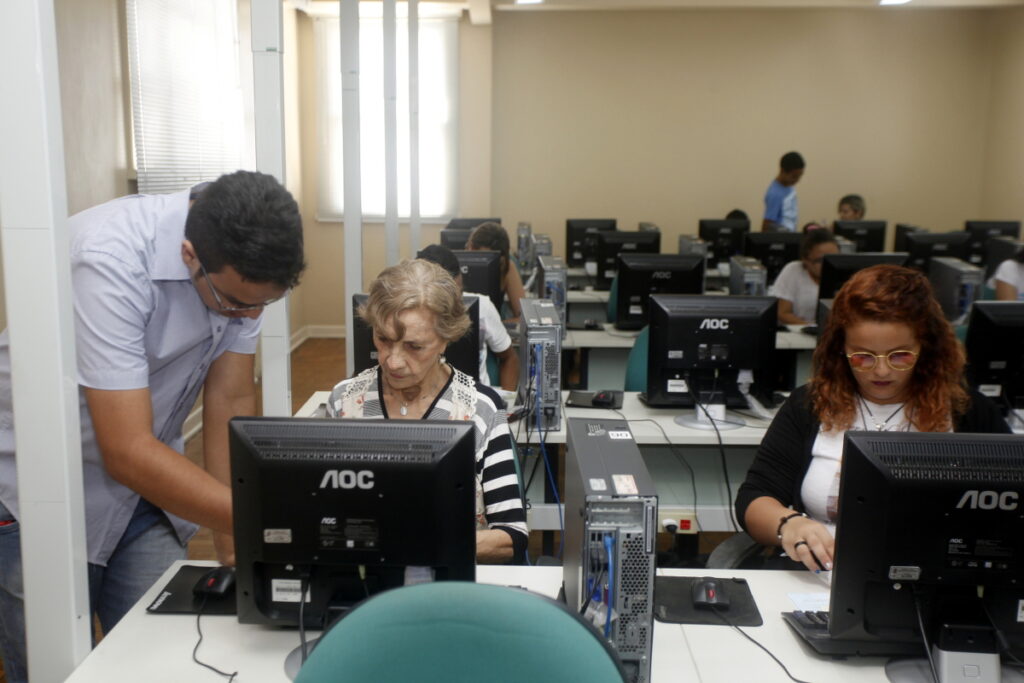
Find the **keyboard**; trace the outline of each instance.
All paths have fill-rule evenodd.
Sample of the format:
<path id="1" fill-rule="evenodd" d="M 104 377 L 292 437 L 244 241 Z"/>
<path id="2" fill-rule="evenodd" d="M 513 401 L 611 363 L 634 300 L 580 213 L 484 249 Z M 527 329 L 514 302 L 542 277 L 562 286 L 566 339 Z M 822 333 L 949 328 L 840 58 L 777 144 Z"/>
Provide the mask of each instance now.
<path id="1" fill-rule="evenodd" d="M 782 616 L 785 622 L 811 647 L 820 654 L 836 657 L 859 656 L 920 656 L 924 654 L 923 644 L 882 640 L 847 640 L 833 639 L 829 632 L 829 613 L 822 611 L 799 611 L 783 612 Z"/>

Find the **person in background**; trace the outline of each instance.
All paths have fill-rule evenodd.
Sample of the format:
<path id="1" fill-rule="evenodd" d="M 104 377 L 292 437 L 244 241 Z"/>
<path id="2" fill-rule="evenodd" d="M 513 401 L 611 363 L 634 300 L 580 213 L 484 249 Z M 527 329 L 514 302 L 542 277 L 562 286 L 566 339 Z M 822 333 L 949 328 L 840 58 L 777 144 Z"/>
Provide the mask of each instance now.
<path id="1" fill-rule="evenodd" d="M 733 209 L 724 217 L 728 220 L 749 220 L 749 216 L 745 211 L 738 209 Z"/>
<path id="2" fill-rule="evenodd" d="M 326 405 L 328 418 L 467 420 L 474 425 L 476 448 L 476 479 L 477 562 L 497 563 L 524 561 L 528 531 L 504 403 L 494 390 L 477 382 L 445 362 L 443 354 L 448 344 L 465 334 L 470 324 L 457 283 L 441 266 L 422 259 L 406 260 L 381 272 L 370 286 L 367 302 L 356 312 L 372 330 L 379 364 L 335 386 Z"/>
<path id="3" fill-rule="evenodd" d="M 987 284 L 996 291 L 996 299 L 1008 301 L 1024 301 L 1024 246 L 1017 253 L 1015 257 L 1004 261 L 999 265 Z"/>
<path id="4" fill-rule="evenodd" d="M 769 186 L 764 197 L 764 216 L 762 230 L 767 231 L 796 231 L 798 219 L 798 204 L 795 186 L 803 176 L 805 168 L 805 162 L 802 156 L 796 151 L 786 153 L 781 157 L 779 173 Z"/>
<path id="5" fill-rule="evenodd" d="M 218 557 L 224 564 L 234 564 L 227 420 L 237 415 L 256 415 L 255 362 L 263 309 L 297 284 L 304 265 L 301 217 L 295 199 L 270 175 L 240 171 L 174 194 L 127 196 L 86 210 L 69 218 L 77 374 L 79 390 L 90 607 L 107 633 L 174 561 L 186 558 L 186 543 L 201 524 L 212 529 Z M 17 483 L 8 331 L 0 335 L 0 650 L 8 683 L 27 681 L 19 512 L 30 502 L 21 497 Z M 202 390 L 204 468 L 184 457 L 183 423 Z M 17 463 L 28 461 L 34 453 L 17 452 Z"/>
<path id="6" fill-rule="evenodd" d="M 997 407 L 983 395 L 965 390 L 965 354 L 933 293 L 927 277 L 917 271 L 893 265 L 880 265 L 858 271 L 839 291 L 814 354 L 811 381 L 793 392 L 770 424 L 734 503 L 738 520 L 755 541 L 778 549 L 810 570 L 833 569 L 834 535 L 844 434 L 848 430 L 881 431 L 1010 433 Z"/>
<path id="7" fill-rule="evenodd" d="M 802 325 L 811 324 L 815 321 L 822 262 L 826 254 L 839 254 L 839 247 L 833 234 L 824 228 L 808 231 L 800 245 L 800 260 L 787 263 L 780 272 L 774 284 L 773 294 L 778 298 L 778 320 L 780 324 L 795 324 Z"/>
<path id="8" fill-rule="evenodd" d="M 862 196 L 855 194 L 848 194 L 841 198 L 838 205 L 838 210 L 839 220 L 846 221 L 863 220 L 866 212 L 866 206 L 865 201 Z"/>
<path id="9" fill-rule="evenodd" d="M 497 310 L 489 297 L 473 293 L 463 292 L 477 298 L 480 312 L 479 356 L 479 382 L 490 387 L 487 365 L 488 350 L 494 353 L 499 363 L 499 381 L 502 388 L 512 392 L 516 389 L 519 373 L 519 359 L 510 337 Z M 464 292 L 462 276 L 457 258 L 449 249 L 441 245 L 429 245 L 417 254 L 417 258 L 439 264 L 456 282 L 460 290 Z"/>
<path id="10" fill-rule="evenodd" d="M 802 233 L 805 234 L 816 230 L 827 229 L 826 226 L 821 223 L 814 221 L 812 221 L 805 224 L 802 228 Z"/>
<path id="11" fill-rule="evenodd" d="M 467 250 L 481 250 L 498 251 L 501 255 L 501 267 L 505 296 L 512 314 L 510 319 L 517 321 L 521 314 L 520 299 L 526 296 L 524 286 L 518 270 L 511 261 L 510 254 L 510 242 L 506 230 L 499 224 L 492 222 L 486 222 L 476 227 L 471 233 L 466 245 Z"/>

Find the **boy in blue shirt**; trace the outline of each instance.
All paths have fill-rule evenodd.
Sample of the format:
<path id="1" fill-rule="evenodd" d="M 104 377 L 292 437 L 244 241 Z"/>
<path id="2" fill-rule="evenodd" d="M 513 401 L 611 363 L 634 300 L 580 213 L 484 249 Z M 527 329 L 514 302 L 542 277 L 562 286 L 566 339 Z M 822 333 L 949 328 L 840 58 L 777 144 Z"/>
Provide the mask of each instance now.
<path id="1" fill-rule="evenodd" d="M 765 210 L 762 230 L 767 232 L 774 231 L 796 231 L 798 212 L 797 195 L 794 187 L 803 175 L 805 167 L 804 159 L 798 152 L 792 151 L 783 155 L 780 161 L 780 170 L 778 175 L 769 186 L 764 197 Z"/>

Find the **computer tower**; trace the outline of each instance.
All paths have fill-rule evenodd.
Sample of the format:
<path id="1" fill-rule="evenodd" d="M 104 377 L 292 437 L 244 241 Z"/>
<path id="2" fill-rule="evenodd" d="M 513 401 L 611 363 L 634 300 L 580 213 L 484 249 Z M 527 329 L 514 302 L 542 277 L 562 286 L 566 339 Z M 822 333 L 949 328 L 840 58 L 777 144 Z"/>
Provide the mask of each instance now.
<path id="1" fill-rule="evenodd" d="M 706 242 L 698 237 L 693 235 L 679 235 L 679 245 L 678 254 L 699 254 L 707 258 L 708 252 L 708 246 Z"/>
<path id="2" fill-rule="evenodd" d="M 550 300 L 558 311 L 559 319 L 562 324 L 562 337 L 565 337 L 565 325 L 567 321 L 567 315 L 566 294 L 568 285 L 566 264 L 562 258 L 557 256 L 545 255 L 537 258 L 538 275 L 535 280 L 536 298 Z"/>
<path id="3" fill-rule="evenodd" d="M 517 226 L 516 255 L 520 270 L 527 273 L 531 272 L 534 266 L 534 259 L 531 252 L 531 243 L 532 227 L 529 222 L 519 222 Z"/>
<path id="4" fill-rule="evenodd" d="M 551 238 L 545 234 L 534 233 L 531 237 L 531 255 L 533 259 L 543 255 L 549 255 L 553 254 Z"/>
<path id="5" fill-rule="evenodd" d="M 739 255 L 730 257 L 729 284 L 729 291 L 730 295 L 764 296 L 767 288 L 767 270 L 756 258 Z"/>
<path id="6" fill-rule="evenodd" d="M 835 236 L 836 242 L 839 248 L 839 253 L 856 253 L 856 244 L 852 241 L 840 235 Z"/>
<path id="7" fill-rule="evenodd" d="M 520 377 L 518 403 L 525 406 L 527 423 L 531 428 L 548 431 L 561 429 L 561 351 L 562 329 L 559 313 L 552 301 L 548 300 L 524 298 L 520 300 L 522 309 L 519 330 Z"/>
<path id="8" fill-rule="evenodd" d="M 608 638 L 617 651 L 631 683 L 648 683 L 651 679 L 651 660 L 653 629 L 657 497 L 656 490 L 626 420 L 572 418 L 567 420 L 568 443 L 565 478 L 565 555 L 563 563 L 565 598 L 570 608 L 580 613 Z"/>
<path id="9" fill-rule="evenodd" d="M 929 264 L 929 276 L 936 299 L 940 304 L 948 320 L 955 325 L 965 322 L 973 302 L 980 297 L 984 284 L 984 272 L 982 268 L 957 258 L 947 257 L 932 257 Z"/>

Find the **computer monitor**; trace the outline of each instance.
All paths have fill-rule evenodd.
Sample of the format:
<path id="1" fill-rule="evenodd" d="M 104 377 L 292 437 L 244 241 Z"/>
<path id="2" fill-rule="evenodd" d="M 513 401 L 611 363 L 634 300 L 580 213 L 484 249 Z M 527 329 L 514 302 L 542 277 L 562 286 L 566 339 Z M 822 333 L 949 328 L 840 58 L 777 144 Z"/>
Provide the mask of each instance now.
<path id="1" fill-rule="evenodd" d="M 750 221 L 746 219 L 699 219 L 698 235 L 708 246 L 708 268 L 716 268 L 722 263 L 728 264 L 731 257 L 742 253 L 745 236 L 750 233 Z"/>
<path id="2" fill-rule="evenodd" d="M 912 233 L 907 235 L 908 253 L 907 266 L 920 270 L 927 273 L 931 256 L 945 256 L 967 260 L 970 236 L 966 231 L 952 231 L 943 233 Z"/>
<path id="3" fill-rule="evenodd" d="M 1024 495 L 1024 439 L 1014 435 L 884 432 L 847 432 L 844 439 L 828 629 L 832 641 L 848 641 L 858 654 L 890 654 L 913 652 L 926 656 L 919 619 L 928 642 L 948 652 L 961 650 L 968 640 L 977 646 L 997 641 L 987 629 L 993 621 L 1019 655 L 1024 639 L 1024 625 L 1018 616 L 1024 589 L 1020 581 L 1024 552 L 1024 516 L 1019 511 Z"/>
<path id="4" fill-rule="evenodd" d="M 445 228 L 440 231 L 439 236 L 439 243 L 450 250 L 461 250 L 465 249 L 470 235 L 473 231 L 470 229 L 453 229 Z"/>
<path id="5" fill-rule="evenodd" d="M 785 265 L 800 258 L 800 246 L 805 236 L 801 233 L 783 232 L 765 232 L 755 233 L 746 234 L 744 249 L 744 255 L 755 258 L 762 263 L 767 272 L 767 281 L 769 285 L 773 284 L 779 273 Z"/>
<path id="6" fill-rule="evenodd" d="M 882 264 L 905 265 L 907 257 L 907 253 L 857 253 L 855 254 L 826 254 L 824 257 L 819 285 L 819 299 L 832 299 L 846 281 L 855 273 L 864 268 Z"/>
<path id="7" fill-rule="evenodd" d="M 620 254 L 639 253 L 658 254 L 660 251 L 661 235 L 660 231 L 638 231 L 634 232 L 614 231 L 599 231 L 589 237 L 596 240 L 596 245 L 593 251 L 596 268 L 594 279 L 594 290 L 608 290 L 617 273 L 618 267 L 617 259 Z"/>
<path id="8" fill-rule="evenodd" d="M 1012 238 L 1002 237 L 993 237 L 988 240 L 986 244 L 986 254 L 984 264 L 986 281 L 993 276 L 996 270 L 1000 264 L 1009 259 L 1014 258 L 1024 249 L 1024 243 Z"/>
<path id="9" fill-rule="evenodd" d="M 504 299 L 504 294 L 500 252 L 487 250 L 452 250 L 459 262 L 462 278 L 464 291 L 488 296 L 500 312 Z"/>
<path id="10" fill-rule="evenodd" d="M 480 355 L 479 339 L 480 329 L 480 318 L 479 299 L 474 296 L 463 296 L 463 302 L 471 322 L 470 329 L 463 337 L 448 345 L 444 354 L 447 362 L 457 369 L 479 381 Z M 369 296 L 364 293 L 356 293 L 352 298 L 354 328 L 353 339 L 353 365 L 355 375 L 379 363 L 371 329 L 362 318 L 355 314 L 359 307 L 365 305 Z"/>
<path id="11" fill-rule="evenodd" d="M 741 371 L 753 371 L 755 385 L 750 391 L 756 395 L 770 394 L 772 387 L 757 384 L 762 371 L 770 368 L 775 350 L 777 299 L 773 297 L 739 296 L 675 295 L 656 294 L 650 298 L 650 327 L 646 394 L 642 398 L 650 406 L 698 407 L 711 404 L 737 408 L 750 407 L 742 383 Z"/>
<path id="12" fill-rule="evenodd" d="M 566 263 L 568 267 L 583 267 L 586 260 L 586 237 L 588 232 L 595 231 L 616 231 L 617 223 L 616 219 L 566 219 Z"/>
<path id="13" fill-rule="evenodd" d="M 997 402 L 1004 411 L 1024 409 L 1024 302 L 1006 301 L 975 301 L 969 318 L 965 344 L 967 355 L 967 375 L 969 384 Z"/>
<path id="14" fill-rule="evenodd" d="M 908 247 L 906 237 L 910 233 L 926 233 L 930 231 L 925 228 L 907 224 L 897 223 L 895 226 L 894 246 L 893 251 L 898 252 L 906 252 Z"/>
<path id="15" fill-rule="evenodd" d="M 654 294 L 702 294 L 704 289 L 705 259 L 700 255 L 652 254 L 623 254 L 619 257 L 614 326 L 626 330 L 639 329 L 648 324 L 649 298 Z"/>
<path id="16" fill-rule="evenodd" d="M 471 231 L 481 224 L 489 222 L 494 223 L 501 224 L 501 218 L 493 217 L 495 218 L 454 218 L 449 221 L 445 229 L 453 230 L 467 230 Z"/>
<path id="17" fill-rule="evenodd" d="M 834 233 L 846 238 L 855 244 L 857 252 L 884 252 L 886 247 L 886 229 L 887 223 L 884 221 L 866 220 L 836 221 L 834 225 Z"/>
<path id="18" fill-rule="evenodd" d="M 306 628 L 323 629 L 361 598 L 417 580 L 475 580 L 475 438 L 473 425 L 467 422 L 253 417 L 235 417 L 229 425 L 238 617 L 240 622 L 296 627 L 302 621 Z"/>
<path id="19" fill-rule="evenodd" d="M 1021 234 L 1021 221 L 995 221 L 967 220 L 965 224 L 965 231 L 971 235 L 969 243 L 967 260 L 976 265 L 982 265 L 985 259 L 986 251 L 986 244 L 990 238 L 1000 236 L 1019 239 Z"/>

